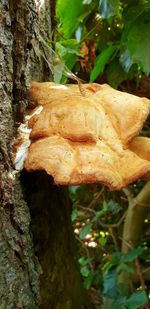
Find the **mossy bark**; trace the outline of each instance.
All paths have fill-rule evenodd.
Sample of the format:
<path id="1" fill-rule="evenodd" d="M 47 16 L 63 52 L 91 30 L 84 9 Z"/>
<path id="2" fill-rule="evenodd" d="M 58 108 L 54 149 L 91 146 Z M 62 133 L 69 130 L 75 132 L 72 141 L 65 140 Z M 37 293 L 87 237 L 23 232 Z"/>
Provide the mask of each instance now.
<path id="1" fill-rule="evenodd" d="M 32 174 L 28 174 L 24 171 L 20 179 L 20 175 L 15 173 L 13 163 L 13 142 L 16 138 L 17 126 L 18 122 L 23 121 L 24 112 L 28 104 L 27 95 L 27 90 L 31 80 L 41 81 L 50 80 L 51 74 L 51 58 L 50 51 L 46 50 L 40 39 L 41 37 L 51 39 L 50 1 L 45 0 L 41 8 L 35 5 L 40 1 L 26 0 L 2 0 L 0 3 L 1 21 L 1 49 L 0 58 L 1 74 L 0 87 L 1 85 L 0 102 L 0 197 L 1 201 L 0 210 L 0 308 L 53 308 L 82 308 L 83 300 L 81 283 L 79 273 L 76 262 L 74 258 L 74 248 L 73 235 L 70 220 L 70 208 L 65 189 L 58 187 L 53 184 L 48 176 L 42 173 Z M 31 226 L 33 227 L 34 243 L 32 239 Z"/>

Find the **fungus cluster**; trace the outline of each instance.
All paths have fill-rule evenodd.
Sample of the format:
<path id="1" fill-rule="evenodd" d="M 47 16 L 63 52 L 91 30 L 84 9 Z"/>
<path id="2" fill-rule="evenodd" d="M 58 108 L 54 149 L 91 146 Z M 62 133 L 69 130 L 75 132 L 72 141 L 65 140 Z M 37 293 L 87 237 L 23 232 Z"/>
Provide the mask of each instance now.
<path id="1" fill-rule="evenodd" d="M 75 185 L 83 183 L 103 183 L 112 190 L 118 190 L 126 186 L 139 178 L 150 179 L 150 139 L 138 136 L 149 113 L 150 109 L 150 102 L 147 98 L 142 98 L 123 92 L 118 91 L 105 84 L 104 85 L 94 84 L 89 85 L 85 84 L 80 87 L 77 85 L 60 85 L 53 83 L 40 83 L 32 82 L 29 92 L 30 99 L 37 106 L 30 114 L 26 116 L 26 123 L 20 133 L 24 141 L 18 149 L 15 160 L 17 170 L 23 165 L 29 171 L 40 170 L 44 170 L 53 177 L 56 184 L 67 185 Z M 24 142 L 26 147 L 22 156 L 19 152 L 23 146 Z"/>

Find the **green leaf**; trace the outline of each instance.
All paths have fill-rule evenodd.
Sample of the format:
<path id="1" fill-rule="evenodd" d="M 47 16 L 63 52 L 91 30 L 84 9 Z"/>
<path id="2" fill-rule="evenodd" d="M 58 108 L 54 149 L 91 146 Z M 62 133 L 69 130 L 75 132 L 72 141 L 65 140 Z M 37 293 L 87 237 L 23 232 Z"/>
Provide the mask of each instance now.
<path id="1" fill-rule="evenodd" d="M 85 225 L 81 230 L 79 236 L 81 239 L 84 239 L 87 234 L 88 234 L 91 229 L 92 225 L 90 222 L 89 224 Z"/>
<path id="2" fill-rule="evenodd" d="M 107 238 L 106 237 L 104 238 L 105 237 L 100 237 L 98 240 L 100 246 L 105 246 L 106 242 L 107 242 Z"/>
<path id="3" fill-rule="evenodd" d="M 62 58 L 64 58 L 67 53 L 66 49 L 60 42 L 56 42 L 55 46 L 55 50 L 58 55 Z"/>
<path id="4" fill-rule="evenodd" d="M 122 260 L 123 253 L 121 252 L 116 252 L 112 254 L 111 259 L 111 260 L 104 265 L 103 270 L 104 273 L 108 273 L 112 267 L 119 265 L 120 265 L 120 264 Z"/>
<path id="5" fill-rule="evenodd" d="M 125 22 L 127 23 L 128 21 L 133 23 L 137 18 L 139 18 L 140 15 L 149 8 L 150 8 L 150 3 L 147 1 L 145 1 L 141 2 L 143 1 L 140 2 L 136 5 L 127 7 L 127 9 L 123 15 Z"/>
<path id="6" fill-rule="evenodd" d="M 111 262 L 113 264 L 111 265 L 115 265 L 119 264 L 122 258 L 123 254 L 122 252 L 116 252 L 112 254 Z"/>
<path id="7" fill-rule="evenodd" d="M 60 54 L 58 46 L 62 45 L 61 46 L 61 48 L 65 49 L 64 50 L 64 54 L 61 56 L 65 57 L 63 56 L 66 55 L 68 53 L 76 54 L 76 55 L 80 56 L 82 55 L 79 48 L 80 46 L 76 39 L 68 39 L 66 40 L 62 40 L 58 42 L 56 42 L 56 52 Z"/>
<path id="8" fill-rule="evenodd" d="M 117 89 L 120 84 L 125 80 L 129 77 L 128 76 L 126 72 L 125 72 L 120 64 L 116 58 L 114 61 L 109 64 L 107 71 L 107 78 L 109 83 L 113 88 Z"/>
<path id="9" fill-rule="evenodd" d="M 131 29 L 128 36 L 128 47 L 132 61 L 134 62 L 132 63 L 136 63 L 141 66 L 142 69 L 145 74 L 149 74 L 150 72 L 150 22 L 148 23 L 144 23 L 144 20 L 143 23 L 135 23 L 137 24 L 133 27 Z"/>
<path id="10" fill-rule="evenodd" d="M 85 278 L 83 284 L 86 289 L 89 289 L 93 281 L 93 277 L 94 277 L 91 273 L 86 277 Z"/>
<path id="11" fill-rule="evenodd" d="M 113 54 L 117 47 L 117 46 L 110 45 L 110 46 L 103 50 L 97 57 L 94 63 L 94 67 L 91 72 L 90 77 L 90 82 L 93 82 L 99 75 L 100 74 L 102 73 L 105 67 L 105 65 L 106 65 Z"/>
<path id="12" fill-rule="evenodd" d="M 135 270 L 134 269 L 133 265 L 130 265 L 126 263 L 120 263 L 120 264 L 117 268 L 117 272 L 118 274 L 122 272 L 122 271 L 133 274 Z"/>
<path id="13" fill-rule="evenodd" d="M 105 263 L 105 265 L 103 267 L 103 273 L 107 274 L 112 267 L 112 263 L 110 262 L 109 262 Z"/>
<path id="14" fill-rule="evenodd" d="M 92 218 L 92 222 L 94 222 L 98 220 L 104 213 L 104 211 L 102 210 L 98 211 L 97 211 L 95 216 Z"/>
<path id="15" fill-rule="evenodd" d="M 104 295 L 108 297 L 109 298 L 115 298 L 115 297 L 117 293 L 117 274 L 116 269 L 113 269 L 111 270 L 107 273 L 104 275 L 104 289 L 103 291 Z"/>
<path id="16" fill-rule="evenodd" d="M 92 1 L 93 0 L 83 0 L 83 4 L 90 4 Z"/>
<path id="17" fill-rule="evenodd" d="M 109 200 L 107 204 L 107 210 L 112 212 L 114 214 L 118 213 L 118 211 L 119 213 L 121 209 L 122 209 L 120 205 L 116 202 L 112 200 Z"/>
<path id="18" fill-rule="evenodd" d="M 78 261 L 80 265 L 84 266 L 88 264 L 92 261 L 92 258 L 89 258 L 81 257 Z"/>
<path id="19" fill-rule="evenodd" d="M 131 250 L 127 253 L 123 255 L 123 261 L 126 262 L 132 262 L 134 260 L 140 255 L 144 252 L 145 248 L 144 247 L 140 247 L 140 246 L 136 248 Z"/>
<path id="20" fill-rule="evenodd" d="M 142 308 L 140 307 L 144 305 L 148 302 L 148 298 L 145 292 L 146 291 L 139 291 L 135 293 L 134 293 L 128 298 L 126 302 L 127 308 L 132 309 Z"/>
<path id="21" fill-rule="evenodd" d="M 76 220 L 78 213 L 77 209 L 76 208 L 74 209 L 73 210 L 71 214 L 71 218 L 72 222 Z"/>
<path id="22" fill-rule="evenodd" d="M 88 276 L 90 272 L 89 268 L 87 266 L 83 266 L 82 268 L 81 266 L 80 273 L 81 273 L 83 277 L 88 277 Z"/>
<path id="23" fill-rule="evenodd" d="M 56 7 L 56 15 L 59 20 L 60 18 L 60 21 L 62 25 L 64 33 L 64 37 L 67 38 L 69 38 L 75 31 L 79 25 L 80 21 L 78 19 L 79 16 L 84 13 L 85 6 L 82 2 L 81 0 L 72 0 L 70 4 L 70 0 L 57 0 Z"/>
<path id="24" fill-rule="evenodd" d="M 125 309 L 125 306 L 123 305 L 118 304 L 118 302 L 116 301 L 111 304 L 109 309 Z"/>
<path id="25" fill-rule="evenodd" d="M 76 62 L 76 60 L 77 56 L 81 56 L 81 54 L 79 50 L 79 45 L 75 39 L 67 39 L 69 40 L 65 40 L 57 42 L 56 41 L 55 48 L 56 52 L 59 56 L 61 60 L 59 61 L 61 62 L 54 66 L 54 80 L 55 82 L 64 83 L 67 78 L 67 74 L 73 67 Z"/>
<path id="26" fill-rule="evenodd" d="M 104 18 L 108 18 L 119 14 L 120 2 L 119 0 L 100 0 L 99 3 L 99 7 L 101 16 Z"/>

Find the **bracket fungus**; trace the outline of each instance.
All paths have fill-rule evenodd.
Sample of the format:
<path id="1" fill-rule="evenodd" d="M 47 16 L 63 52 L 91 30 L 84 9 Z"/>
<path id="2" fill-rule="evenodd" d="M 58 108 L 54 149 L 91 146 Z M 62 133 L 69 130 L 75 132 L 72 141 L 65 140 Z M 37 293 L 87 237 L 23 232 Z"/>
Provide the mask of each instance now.
<path id="1" fill-rule="evenodd" d="M 81 90 L 78 85 L 60 85 L 53 83 L 42 83 L 32 82 L 29 92 L 30 99 L 37 106 L 31 113 L 26 116 L 26 133 L 24 127 L 21 133 L 26 147 L 22 157 L 18 155 L 21 146 L 19 146 L 15 160 L 17 170 L 22 166 L 25 156 L 24 167 L 29 171 L 40 170 L 44 170 L 53 177 L 56 184 L 67 185 L 75 185 L 83 183 L 103 183 L 112 190 L 118 190 L 140 178 L 150 179 L 150 139 L 138 136 L 149 113 L 150 109 L 150 102 L 147 98 L 142 98 L 123 92 L 116 90 L 105 84 L 101 85 L 97 84 L 85 84 L 81 85 Z"/>

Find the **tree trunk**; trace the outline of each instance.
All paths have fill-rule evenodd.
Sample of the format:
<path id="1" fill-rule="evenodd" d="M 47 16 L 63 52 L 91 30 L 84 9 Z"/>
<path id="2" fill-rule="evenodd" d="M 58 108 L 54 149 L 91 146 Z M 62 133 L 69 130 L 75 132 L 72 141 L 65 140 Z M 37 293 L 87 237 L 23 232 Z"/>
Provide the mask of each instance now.
<path id="1" fill-rule="evenodd" d="M 147 182 L 135 198 L 134 198 L 128 190 L 127 198 L 128 197 L 129 204 L 125 220 L 123 229 L 122 246 L 122 252 L 126 253 L 133 248 L 137 247 L 140 243 L 140 242 L 142 235 L 144 225 L 144 221 L 146 218 L 149 211 L 150 203 L 150 182 Z M 134 279 L 133 274 L 125 272 L 122 272 L 120 276 L 120 282 L 121 282 L 125 285 L 127 290 L 129 293 L 132 291 L 132 287 Z"/>
<path id="2" fill-rule="evenodd" d="M 1 65 L 0 122 L 0 196 L 1 200 L 0 211 L 0 308 L 50 308 L 55 309 L 83 308 L 83 293 L 77 264 L 74 258 L 74 247 L 73 234 L 70 219 L 70 206 L 65 189 L 54 185 L 52 180 L 46 174 L 41 172 L 29 174 L 23 171 L 21 177 L 15 173 L 12 161 L 13 157 L 13 144 L 16 134 L 16 123 L 22 121 L 24 112 L 28 103 L 26 94 L 31 80 L 41 81 L 50 80 L 51 55 L 44 47 L 41 38 L 51 38 L 50 7 L 50 1 L 19 0 L 1 0 L 0 6 L 1 16 L 1 46 L 0 61 Z M 30 229 L 32 225 L 33 230 L 34 246 Z M 31 226 L 30 224 L 30 212 L 31 213 Z"/>

